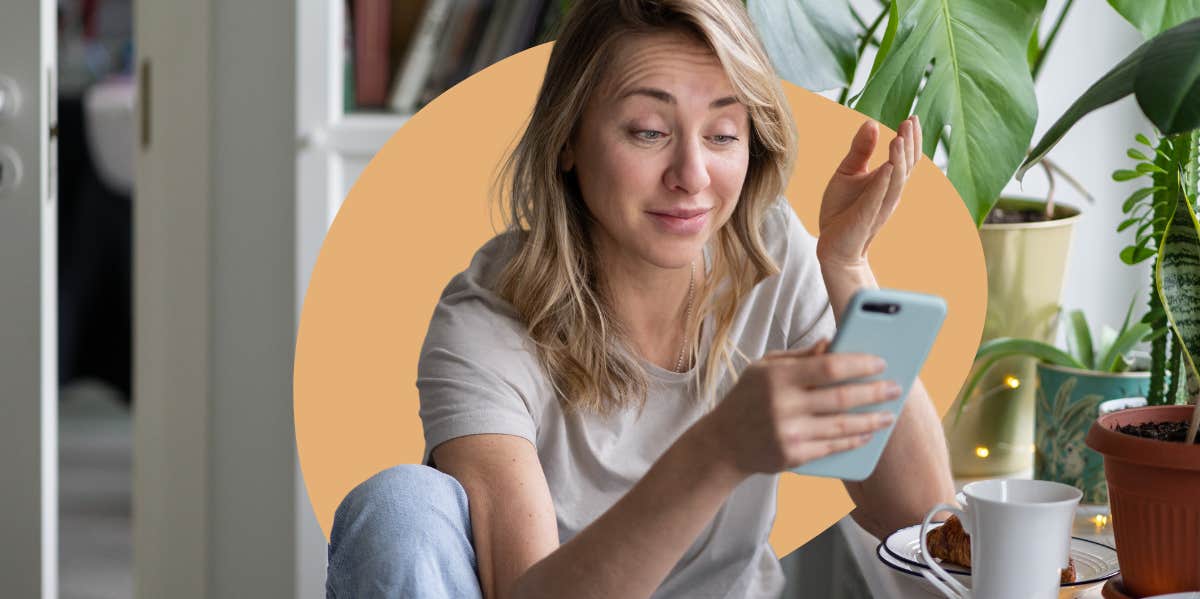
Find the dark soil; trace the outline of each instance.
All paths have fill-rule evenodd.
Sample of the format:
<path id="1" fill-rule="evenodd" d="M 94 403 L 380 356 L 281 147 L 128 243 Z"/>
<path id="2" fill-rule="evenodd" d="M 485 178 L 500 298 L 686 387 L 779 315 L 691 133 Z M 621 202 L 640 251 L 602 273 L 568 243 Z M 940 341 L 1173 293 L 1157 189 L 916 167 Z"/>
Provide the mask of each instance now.
<path id="1" fill-rule="evenodd" d="M 1008 224 L 1038 222 L 1048 221 L 1043 210 L 1009 210 L 996 207 L 989 212 L 985 220 L 985 224 Z"/>
<path id="2" fill-rule="evenodd" d="M 1149 422 L 1136 425 L 1128 425 L 1118 426 L 1117 431 L 1124 434 L 1163 441 L 1183 443 L 1186 439 L 1189 423 L 1185 421 L 1177 421 L 1173 422 Z M 1196 444 L 1200 444 L 1200 435 L 1197 436 Z"/>

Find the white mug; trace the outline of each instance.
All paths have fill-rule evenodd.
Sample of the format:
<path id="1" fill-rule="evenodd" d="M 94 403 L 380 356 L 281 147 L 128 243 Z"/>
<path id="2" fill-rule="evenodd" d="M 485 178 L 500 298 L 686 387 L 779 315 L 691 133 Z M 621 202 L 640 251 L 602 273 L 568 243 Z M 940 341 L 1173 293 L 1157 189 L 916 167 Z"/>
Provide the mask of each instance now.
<path id="1" fill-rule="evenodd" d="M 920 530 L 921 559 L 932 570 L 925 577 L 950 598 L 969 597 L 976 599 L 1010 599 L 1016 597 L 1032 599 L 1056 599 L 1059 594 L 1061 569 L 1068 567 L 1071 531 L 1076 508 L 1083 492 L 1071 486 L 1049 481 L 1014 479 L 978 481 L 965 485 L 959 497 L 965 499 L 962 510 L 950 504 L 940 504 L 931 509 L 925 517 Z M 957 514 L 970 538 L 971 552 L 971 591 L 945 572 L 929 553 L 926 537 L 932 517 L 941 510 Z"/>

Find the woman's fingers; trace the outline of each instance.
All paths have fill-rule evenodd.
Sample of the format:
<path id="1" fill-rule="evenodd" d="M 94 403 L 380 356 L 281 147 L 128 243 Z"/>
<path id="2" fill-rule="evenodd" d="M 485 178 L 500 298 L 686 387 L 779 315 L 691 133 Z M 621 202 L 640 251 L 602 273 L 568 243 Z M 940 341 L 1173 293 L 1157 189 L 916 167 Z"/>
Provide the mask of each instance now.
<path id="1" fill-rule="evenodd" d="M 914 167 L 919 160 L 923 152 L 923 141 L 922 130 L 919 118 L 917 115 L 913 115 L 914 133 L 914 137 L 915 147 L 917 152 Z"/>
<path id="2" fill-rule="evenodd" d="M 829 353 L 810 357 L 801 357 L 781 358 L 773 363 L 773 368 L 779 368 L 785 384 L 798 389 L 810 389 L 832 385 L 881 373 L 885 370 L 886 364 L 882 359 L 874 355 L 857 353 Z"/>
<path id="3" fill-rule="evenodd" d="M 803 395 L 803 400 L 794 402 L 794 409 L 787 409 L 783 413 L 840 414 L 858 407 L 890 401 L 899 397 L 902 390 L 894 381 L 874 381 L 867 383 L 850 383 L 810 390 Z"/>
<path id="4" fill-rule="evenodd" d="M 788 441 L 799 443 L 810 441 L 823 441 L 872 434 L 889 426 L 895 422 L 895 417 L 889 412 L 877 412 L 873 413 L 849 414 L 808 418 L 799 421 L 795 431 L 791 437 L 785 437 Z"/>
<path id="5" fill-rule="evenodd" d="M 851 437 L 843 437 L 834 439 L 811 441 L 799 443 L 794 450 L 789 451 L 788 457 L 792 467 L 796 467 L 826 456 L 854 449 L 866 444 L 871 438 L 870 433 Z"/>
<path id="6" fill-rule="evenodd" d="M 855 134 L 848 152 L 837 169 L 838 173 L 849 175 L 857 174 L 866 170 L 870 159 L 875 147 L 878 134 L 878 125 L 872 120 L 867 120 Z"/>

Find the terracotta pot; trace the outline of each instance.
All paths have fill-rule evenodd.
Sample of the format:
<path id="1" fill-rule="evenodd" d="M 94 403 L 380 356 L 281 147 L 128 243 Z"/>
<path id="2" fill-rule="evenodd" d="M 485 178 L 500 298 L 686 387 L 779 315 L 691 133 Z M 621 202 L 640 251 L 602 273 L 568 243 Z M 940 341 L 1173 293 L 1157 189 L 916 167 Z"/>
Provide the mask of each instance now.
<path id="1" fill-rule="evenodd" d="M 1139 597 L 1200 589 L 1200 445 L 1186 445 L 1140 438 L 1116 432 L 1116 426 L 1148 422 L 1189 421 L 1193 406 L 1157 406 L 1123 410 L 1100 417 L 1092 426 L 1086 440 L 1088 446 L 1103 455 L 1116 544 L 1125 591 Z"/>

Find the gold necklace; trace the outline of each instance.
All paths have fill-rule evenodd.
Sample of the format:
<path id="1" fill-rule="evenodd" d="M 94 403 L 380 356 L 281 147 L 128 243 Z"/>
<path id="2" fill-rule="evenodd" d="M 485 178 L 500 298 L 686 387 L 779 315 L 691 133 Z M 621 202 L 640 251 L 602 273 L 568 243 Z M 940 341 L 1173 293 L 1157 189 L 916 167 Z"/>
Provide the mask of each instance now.
<path id="1" fill-rule="evenodd" d="M 687 346 L 687 328 L 692 316 L 695 267 L 695 260 L 691 264 L 691 275 L 689 281 L 689 286 L 687 296 L 687 305 L 685 315 L 684 331 L 680 349 L 675 367 L 675 372 L 683 372 L 683 365 L 685 350 Z"/>

